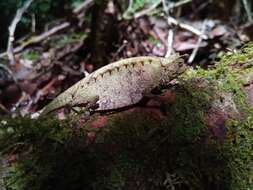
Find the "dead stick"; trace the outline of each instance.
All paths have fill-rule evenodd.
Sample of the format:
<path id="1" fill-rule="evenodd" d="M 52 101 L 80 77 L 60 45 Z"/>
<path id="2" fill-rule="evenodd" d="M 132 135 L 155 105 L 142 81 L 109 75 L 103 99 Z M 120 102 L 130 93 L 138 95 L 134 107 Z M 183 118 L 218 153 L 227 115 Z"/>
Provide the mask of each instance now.
<path id="1" fill-rule="evenodd" d="M 65 22 L 45 32 L 40 35 L 32 37 L 26 42 L 21 45 L 17 47 L 13 50 L 14 53 L 18 53 L 22 51 L 23 49 L 29 45 L 33 44 L 38 43 L 47 38 L 64 29 L 68 28 L 70 25 L 70 23 L 69 22 Z M 0 54 L 0 58 L 2 58 L 6 56 L 8 54 L 5 52 Z"/>
<path id="2" fill-rule="evenodd" d="M 75 14 L 78 14 L 83 11 L 87 9 L 94 4 L 94 0 L 87 0 L 85 1 L 78 6 L 78 7 L 73 10 L 74 15 Z"/>
<path id="3" fill-rule="evenodd" d="M 198 41 L 187 62 L 189 63 L 187 64 L 191 64 L 196 56 L 199 49 L 200 45 L 202 41 L 203 40 L 201 36 L 199 36 Z M 201 32 L 204 33 L 206 29 L 206 19 L 203 23 Z"/>
<path id="4" fill-rule="evenodd" d="M 167 19 L 168 23 L 173 24 L 191 32 L 196 35 L 201 37 L 202 38 L 206 40 L 207 38 L 208 40 L 208 36 L 192 26 L 188 25 L 184 23 L 182 23 L 178 21 L 174 18 L 170 16 L 168 16 Z"/>
<path id="5" fill-rule="evenodd" d="M 183 0 L 178 2 L 172 3 L 172 1 L 169 5 L 169 9 L 173 9 L 177 7 L 179 7 L 185 4 L 192 2 L 192 0 Z"/>
<path id="6" fill-rule="evenodd" d="M 242 0 L 244 8 L 245 8 L 248 19 L 248 20 L 251 24 L 253 21 L 251 10 L 251 7 L 248 1 L 246 0 Z"/>
<path id="7" fill-rule="evenodd" d="M 167 58 L 172 54 L 174 50 L 173 51 L 173 46 L 174 34 L 173 29 L 170 29 L 168 33 L 167 42 L 167 51 L 165 57 Z"/>
<path id="8" fill-rule="evenodd" d="M 26 41 L 26 46 L 32 44 L 40 42 L 45 39 L 61 30 L 62 30 L 70 26 L 70 23 L 69 22 L 65 22 L 49 30 L 38 36 L 32 37 L 27 43 Z"/>
<path id="9" fill-rule="evenodd" d="M 140 11 L 134 14 L 134 18 L 136 19 L 143 16 L 148 14 L 155 9 L 161 4 L 162 0 L 158 0 L 158 1 L 154 3 L 149 7 L 146 9 Z M 177 7 L 179 7 L 192 1 L 193 0 L 183 0 L 181 1 L 180 1 L 176 3 L 170 2 L 169 6 L 165 8 L 165 4 L 163 1 L 164 8 L 167 10 L 173 9 Z M 165 12 L 167 12 L 166 10 Z"/>
<path id="10" fill-rule="evenodd" d="M 162 0 L 158 0 L 157 2 L 153 4 L 148 8 L 138 12 L 134 14 L 134 18 L 136 19 L 143 16 L 148 14 L 148 13 L 152 11 L 160 5 L 161 1 Z"/>
<path id="11" fill-rule="evenodd" d="M 14 18 L 10 26 L 9 27 L 9 37 L 8 41 L 7 54 L 10 61 L 10 64 L 13 65 L 15 64 L 15 60 L 13 48 L 13 43 L 15 39 L 14 35 L 16 28 L 17 25 L 21 19 L 24 13 L 28 8 L 32 2 L 34 0 L 27 0 L 22 7 L 18 9 Z"/>

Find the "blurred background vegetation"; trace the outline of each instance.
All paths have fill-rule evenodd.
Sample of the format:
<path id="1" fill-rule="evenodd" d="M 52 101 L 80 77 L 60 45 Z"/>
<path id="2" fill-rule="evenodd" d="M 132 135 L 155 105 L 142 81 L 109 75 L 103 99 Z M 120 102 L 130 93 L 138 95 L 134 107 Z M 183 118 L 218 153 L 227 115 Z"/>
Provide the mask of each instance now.
<path id="1" fill-rule="evenodd" d="M 192 0 L 191 3 L 183 7 L 183 9 L 176 13 L 179 16 L 186 16 L 190 14 L 195 17 L 199 19 L 207 18 L 212 19 L 216 19 L 228 21 L 234 24 L 243 23 L 247 21 L 247 11 L 245 10 L 244 1 L 250 12 L 251 10 L 252 2 L 249 0 Z M 17 28 L 16 33 L 17 38 L 21 37 L 27 33 L 31 32 L 31 23 L 33 18 L 36 19 L 36 28 L 37 32 L 42 30 L 45 25 L 58 20 L 62 18 L 67 18 L 71 19 L 71 14 L 72 10 L 83 2 L 82 0 L 35 0 L 27 12 L 23 17 Z M 0 36 L 0 47 L 2 51 L 5 47 L 7 42 L 8 32 L 8 28 L 15 14 L 17 9 L 22 6 L 25 0 L 9 0 L 7 1 L 1 1 L 0 4 L 1 13 L 0 22 L 1 27 L 0 30 L 1 35 Z M 119 6 L 123 18 L 130 18 L 136 12 L 144 8 L 145 6 L 155 4 L 159 1 L 153 0 L 114 0 L 115 4 Z M 107 0 L 96 0 L 95 2 L 99 4 L 106 4 Z M 170 0 L 169 2 L 180 2 L 180 0 Z M 203 4 L 203 9 L 198 7 L 198 6 Z M 197 6 L 198 8 L 201 10 L 197 10 Z M 130 2 L 132 2 L 130 7 Z"/>
<path id="2" fill-rule="evenodd" d="M 252 72 L 253 41 L 252 0 L 85 0 L 34 0 L 19 22 L 15 34 L 14 48 L 26 43 L 23 49 L 14 54 L 16 61 L 14 65 L 10 65 L 9 58 L 5 55 L 9 34 L 8 29 L 18 9 L 23 6 L 25 0 L 1 0 L 0 5 L 0 49 L 2 53 L 0 60 L 0 190 L 78 190 L 82 189 L 105 190 L 253 190 L 253 129 L 252 108 L 247 101 L 245 91 L 251 84 L 244 85 L 242 78 L 248 78 L 248 73 Z M 164 56 L 169 48 L 169 32 L 173 32 L 172 49 L 180 53 L 194 56 L 193 62 L 187 62 L 191 68 L 185 79 L 173 86 L 172 91 L 177 97 L 173 102 L 165 101 L 153 112 L 143 104 L 140 112 L 133 114 L 127 110 L 119 111 L 110 115 L 93 115 L 88 123 L 82 116 L 68 117 L 62 109 L 57 114 L 35 120 L 30 119 L 30 114 L 39 110 L 58 94 L 91 72 L 111 62 L 127 57 L 143 55 Z M 222 114 L 210 119 L 214 122 L 214 126 L 209 126 L 206 121 L 212 100 L 216 97 L 216 91 L 231 95 L 232 99 L 239 108 L 240 117 L 236 119 Z M 39 41 L 31 43 L 34 38 L 56 28 L 64 22 L 69 22 L 69 26 Z M 86 1 L 92 2 L 91 6 L 77 14 L 73 12 Z M 192 31 L 194 28 L 208 37 L 202 40 L 201 34 Z M 172 25 L 167 19 L 173 17 L 177 23 Z M 226 102 L 222 95 L 217 101 L 222 104 Z M 188 27 L 181 27 L 182 22 Z"/>
<path id="3" fill-rule="evenodd" d="M 36 0 L 31 6 L 28 13 L 23 16 L 21 21 L 19 27 L 17 27 L 17 38 L 18 38 L 27 33 L 31 32 L 31 21 L 33 16 L 37 19 L 36 25 L 37 29 L 40 30 L 51 20 L 52 21 L 55 19 L 60 18 L 67 14 L 71 9 L 74 4 L 78 2 L 79 1 L 60 0 L 56 1 L 52 0 Z M 0 18 L 0 26 L 1 24 L 0 32 L 1 49 L 6 48 L 7 41 L 8 37 L 8 27 L 13 19 L 16 13 L 17 9 L 21 7 L 25 1 L 23 0 L 10 0 L 8 1 L 1 1 L 0 4 L 0 9 L 2 10 L 2 14 Z"/>

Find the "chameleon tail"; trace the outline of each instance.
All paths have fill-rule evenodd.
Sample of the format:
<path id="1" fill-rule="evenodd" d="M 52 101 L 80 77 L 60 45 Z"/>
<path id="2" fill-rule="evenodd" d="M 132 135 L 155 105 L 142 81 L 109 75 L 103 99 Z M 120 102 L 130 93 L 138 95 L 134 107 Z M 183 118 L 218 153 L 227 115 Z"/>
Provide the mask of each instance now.
<path id="1" fill-rule="evenodd" d="M 67 94 L 64 94 L 62 93 L 42 109 L 41 115 L 45 115 L 53 111 L 66 106 L 71 104 L 72 99 L 71 95 Z"/>

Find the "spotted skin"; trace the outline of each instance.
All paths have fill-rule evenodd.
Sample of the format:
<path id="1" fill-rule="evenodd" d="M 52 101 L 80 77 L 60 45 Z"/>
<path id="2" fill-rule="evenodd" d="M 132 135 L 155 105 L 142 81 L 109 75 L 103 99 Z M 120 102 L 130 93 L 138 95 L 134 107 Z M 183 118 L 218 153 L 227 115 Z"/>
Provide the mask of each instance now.
<path id="1" fill-rule="evenodd" d="M 83 106 L 87 106 L 94 102 L 98 105 L 95 110 L 110 110 L 120 108 L 138 103 L 146 93 L 148 93 L 157 86 L 167 84 L 172 80 L 176 78 L 186 70 L 186 66 L 182 58 L 177 53 L 167 58 L 147 56 L 129 58 L 118 61 L 105 66 L 97 70 L 78 82 L 62 93 L 57 97 L 43 109 L 42 113 L 45 114 L 66 106 L 70 107 Z"/>

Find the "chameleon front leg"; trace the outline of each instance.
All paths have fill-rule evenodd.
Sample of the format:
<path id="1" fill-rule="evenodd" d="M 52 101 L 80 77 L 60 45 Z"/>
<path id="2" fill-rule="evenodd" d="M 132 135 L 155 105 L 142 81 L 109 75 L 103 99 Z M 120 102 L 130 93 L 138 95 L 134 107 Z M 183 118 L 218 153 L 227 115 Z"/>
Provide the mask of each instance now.
<path id="1" fill-rule="evenodd" d="M 157 86 L 153 88 L 145 89 L 142 93 L 142 97 L 145 98 L 151 99 L 155 99 L 157 96 L 158 95 L 162 94 L 162 88 L 159 86 Z"/>
<path id="2" fill-rule="evenodd" d="M 86 103 L 82 106 L 83 105 L 79 105 L 77 106 L 71 107 L 71 110 L 75 112 L 77 114 L 81 114 L 83 113 L 88 116 L 92 115 L 90 113 L 98 108 L 99 105 L 97 103 L 99 99 L 99 96 L 95 96 L 92 98 Z"/>

